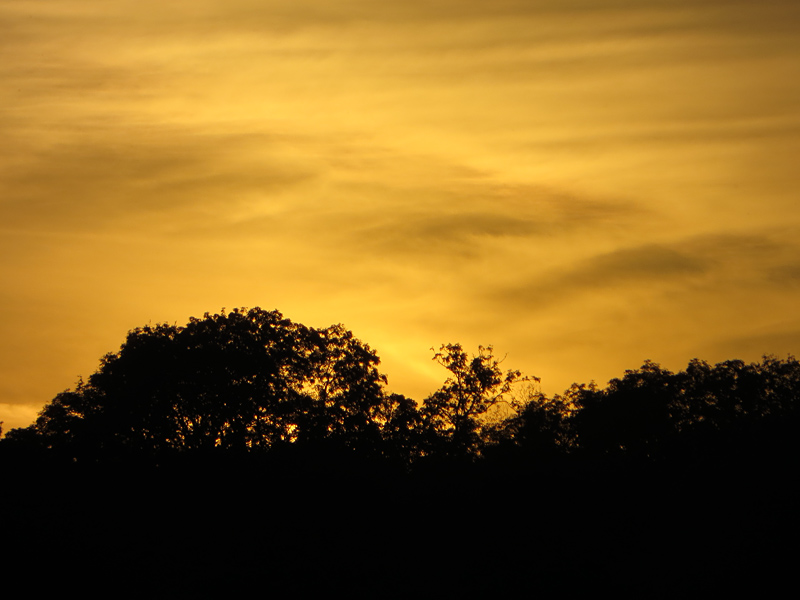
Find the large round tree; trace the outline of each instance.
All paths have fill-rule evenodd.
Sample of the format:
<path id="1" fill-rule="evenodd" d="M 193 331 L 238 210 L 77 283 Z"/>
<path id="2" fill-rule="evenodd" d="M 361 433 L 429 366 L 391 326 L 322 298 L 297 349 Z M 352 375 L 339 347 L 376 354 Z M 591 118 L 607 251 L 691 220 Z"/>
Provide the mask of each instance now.
<path id="1" fill-rule="evenodd" d="M 59 394 L 46 405 L 33 427 L 8 433 L 10 439 L 34 439 L 45 446 L 77 456 L 151 455 L 171 451 L 218 449 L 233 451 L 272 447 L 277 444 L 334 440 L 346 447 L 374 447 L 380 442 L 389 398 L 384 392 L 385 377 L 377 371 L 378 355 L 340 325 L 322 329 L 309 328 L 286 319 L 278 312 L 253 308 L 192 318 L 186 326 L 158 325 L 133 329 L 118 352 L 103 356 L 99 370 L 75 388 Z"/>

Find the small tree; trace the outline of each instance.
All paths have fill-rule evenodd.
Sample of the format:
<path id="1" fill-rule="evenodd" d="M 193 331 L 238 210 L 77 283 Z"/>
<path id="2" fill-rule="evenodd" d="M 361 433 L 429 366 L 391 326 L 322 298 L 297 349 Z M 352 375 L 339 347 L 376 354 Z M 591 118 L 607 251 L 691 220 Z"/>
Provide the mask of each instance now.
<path id="1" fill-rule="evenodd" d="M 506 450 L 513 448 L 517 455 L 530 460 L 546 460 L 558 455 L 564 455 L 573 450 L 576 443 L 574 430 L 571 420 L 576 412 L 581 397 L 595 389 L 593 382 L 588 387 L 584 384 L 573 384 L 566 392 L 549 397 L 542 393 L 538 386 L 529 386 L 524 389 L 519 400 L 515 399 L 512 406 L 514 414 L 500 422 L 491 433 L 495 443 Z"/>
<path id="2" fill-rule="evenodd" d="M 422 411 L 428 430 L 439 440 L 446 440 L 452 452 L 459 454 L 473 454 L 477 451 L 481 436 L 482 422 L 489 411 L 502 402 L 509 402 L 512 389 L 515 383 L 530 380 L 517 370 L 502 371 L 498 360 L 494 358 L 492 346 L 479 346 L 478 354 L 470 357 L 459 344 L 445 344 L 435 353 L 433 359 L 449 371 L 450 375 L 441 388 L 424 401 Z"/>

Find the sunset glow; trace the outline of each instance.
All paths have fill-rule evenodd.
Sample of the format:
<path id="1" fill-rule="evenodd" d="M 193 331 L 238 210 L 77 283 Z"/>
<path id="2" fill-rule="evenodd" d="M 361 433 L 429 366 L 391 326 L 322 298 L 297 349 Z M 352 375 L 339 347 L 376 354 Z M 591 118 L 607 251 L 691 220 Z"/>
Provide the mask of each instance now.
<path id="1" fill-rule="evenodd" d="M 544 391 L 558 393 L 574 381 L 603 383 L 648 359 L 679 370 L 694 356 L 715 362 L 800 352 L 800 169 L 800 4 L 793 0 L 742 1 L 418 0 L 392 4 L 373 0 L 180 0 L 165 4 L 147 0 L 5 0 L 0 6 L 0 237 L 3 255 L 0 324 L 0 417 L 4 429 L 28 425 L 47 401 L 96 369 L 101 355 L 118 349 L 128 330 L 151 322 L 185 323 L 189 317 L 240 306 L 277 309 L 292 320 L 320 328 L 339 321 L 378 352 L 391 389 L 420 400 L 439 386 L 444 377 L 430 350 L 446 342 L 492 345 L 508 366 L 541 377 Z"/>

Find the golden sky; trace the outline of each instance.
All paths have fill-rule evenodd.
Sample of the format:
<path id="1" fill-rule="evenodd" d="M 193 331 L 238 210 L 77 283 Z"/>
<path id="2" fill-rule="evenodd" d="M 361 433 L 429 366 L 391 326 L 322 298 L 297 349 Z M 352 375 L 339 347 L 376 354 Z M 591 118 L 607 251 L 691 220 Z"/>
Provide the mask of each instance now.
<path id="1" fill-rule="evenodd" d="M 151 322 L 185 323 L 189 316 L 240 306 L 280 309 L 290 319 L 320 328 L 340 321 L 379 352 L 391 390 L 420 399 L 440 386 L 445 373 L 431 361 L 431 347 L 447 342 L 493 345 L 509 366 L 541 377 L 544 392 L 560 392 L 574 381 L 603 383 L 650 358 L 675 371 L 695 356 L 712 362 L 800 352 L 800 4 L 795 0 L 404 0 L 107 0 L 4 0 L 0 5 L 0 414 L 5 428 L 28 425 L 47 401 L 96 369 L 101 355 L 118 349 L 129 329 Z"/>

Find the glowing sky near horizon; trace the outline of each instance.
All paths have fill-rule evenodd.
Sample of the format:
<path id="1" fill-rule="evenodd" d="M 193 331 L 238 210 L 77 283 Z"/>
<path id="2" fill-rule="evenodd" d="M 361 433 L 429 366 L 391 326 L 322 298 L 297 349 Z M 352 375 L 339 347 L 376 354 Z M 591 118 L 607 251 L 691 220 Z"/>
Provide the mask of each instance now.
<path id="1" fill-rule="evenodd" d="M 117 350 L 128 330 L 150 322 L 186 323 L 189 316 L 240 306 L 277 308 L 294 321 L 321 327 L 340 322 L 378 351 L 391 390 L 421 399 L 445 379 L 429 348 L 448 342 L 493 345 L 509 366 L 540 377 L 547 393 L 560 392 L 574 381 L 603 383 L 650 358 L 676 371 L 694 357 L 715 361 L 800 352 L 800 168 L 800 3 L 790 0 L 755 2 L 696 0 L 413 0 L 397 3 L 368 0 L 181 0 L 165 3 L 148 0 L 4 0 L 0 5 L 0 414 L 5 428 L 27 425 L 48 400 L 95 370 L 103 353 Z"/>

